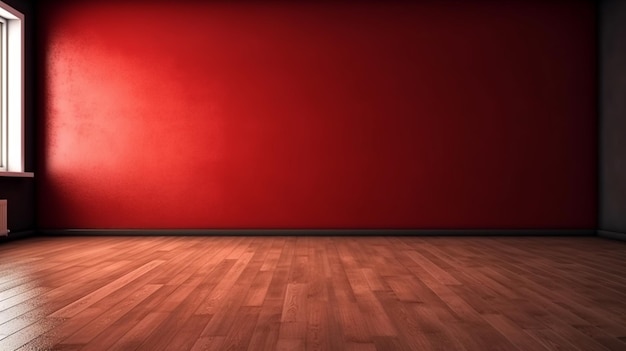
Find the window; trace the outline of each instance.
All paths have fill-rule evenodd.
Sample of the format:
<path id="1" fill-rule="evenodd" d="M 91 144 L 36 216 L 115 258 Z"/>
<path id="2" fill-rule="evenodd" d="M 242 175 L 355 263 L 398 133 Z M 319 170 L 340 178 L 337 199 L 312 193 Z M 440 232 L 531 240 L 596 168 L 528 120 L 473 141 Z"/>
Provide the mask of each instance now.
<path id="1" fill-rule="evenodd" d="M 23 26 L 24 16 L 0 0 L 0 172 L 17 174 L 24 173 L 24 136 L 23 127 L 24 123 L 23 114 Z"/>

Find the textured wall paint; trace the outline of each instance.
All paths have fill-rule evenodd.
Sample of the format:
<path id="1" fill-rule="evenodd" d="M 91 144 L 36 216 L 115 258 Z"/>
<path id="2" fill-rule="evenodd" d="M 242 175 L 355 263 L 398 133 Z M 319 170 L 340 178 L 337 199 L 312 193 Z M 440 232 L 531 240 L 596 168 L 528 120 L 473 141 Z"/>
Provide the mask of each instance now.
<path id="1" fill-rule="evenodd" d="M 583 1 L 365 2 L 292 2 L 96 1 L 61 1 L 41 8 L 48 21 L 41 25 L 46 73 L 39 212 L 42 228 L 592 228 L 596 227 L 596 186 L 595 37 L 593 4 Z"/>

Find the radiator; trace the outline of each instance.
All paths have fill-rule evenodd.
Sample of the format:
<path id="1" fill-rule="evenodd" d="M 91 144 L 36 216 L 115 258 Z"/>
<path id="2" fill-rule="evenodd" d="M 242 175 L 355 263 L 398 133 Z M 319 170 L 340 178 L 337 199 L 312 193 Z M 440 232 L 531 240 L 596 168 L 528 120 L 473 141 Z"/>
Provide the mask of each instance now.
<path id="1" fill-rule="evenodd" d="M 7 200 L 0 200 L 0 236 L 7 236 L 9 231 L 7 225 Z"/>

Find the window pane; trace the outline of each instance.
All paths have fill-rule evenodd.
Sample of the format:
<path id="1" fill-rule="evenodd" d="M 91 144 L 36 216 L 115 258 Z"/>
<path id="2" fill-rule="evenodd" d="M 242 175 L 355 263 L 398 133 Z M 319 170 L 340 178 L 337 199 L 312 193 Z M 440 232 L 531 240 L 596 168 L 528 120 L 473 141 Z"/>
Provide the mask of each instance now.
<path id="1" fill-rule="evenodd" d="M 5 135 L 6 131 L 6 127 L 7 119 L 6 121 L 5 102 L 5 97 L 4 93 L 5 89 L 5 64 L 6 60 L 5 49 L 5 24 L 1 18 L 0 20 L 0 169 L 3 169 L 7 166 L 5 165 L 6 159 L 6 140 L 7 136 Z"/>

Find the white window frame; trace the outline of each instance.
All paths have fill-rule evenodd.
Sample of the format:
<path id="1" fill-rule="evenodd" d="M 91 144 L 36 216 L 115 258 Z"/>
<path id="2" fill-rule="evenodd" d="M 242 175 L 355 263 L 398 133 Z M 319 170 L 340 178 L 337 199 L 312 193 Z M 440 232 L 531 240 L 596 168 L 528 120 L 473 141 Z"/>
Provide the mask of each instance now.
<path id="1" fill-rule="evenodd" d="M 27 172 L 24 172 L 24 50 L 24 15 L 0 0 L 0 17 L 3 23 L 2 28 L 2 47 L 0 51 L 1 63 L 0 102 L 0 176 L 33 176 Z"/>

